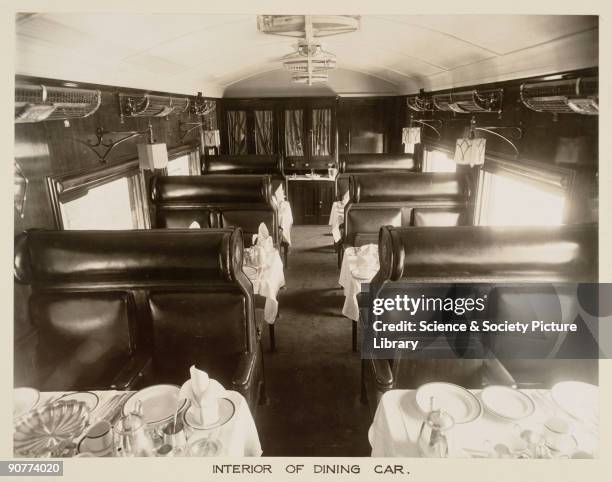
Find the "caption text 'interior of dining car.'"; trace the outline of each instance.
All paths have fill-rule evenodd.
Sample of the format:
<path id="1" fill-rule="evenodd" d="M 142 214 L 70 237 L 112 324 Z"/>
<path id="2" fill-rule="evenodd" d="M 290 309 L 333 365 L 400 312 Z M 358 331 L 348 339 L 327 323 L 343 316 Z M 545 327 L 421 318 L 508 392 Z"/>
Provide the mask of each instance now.
<path id="1" fill-rule="evenodd" d="M 16 30 L 14 185 L 14 455 L 22 457 L 157 456 L 356 456 L 550 458 L 598 458 L 598 257 L 598 18 L 594 16 L 463 15 L 458 16 L 125 14 L 121 13 L 17 13 Z"/>

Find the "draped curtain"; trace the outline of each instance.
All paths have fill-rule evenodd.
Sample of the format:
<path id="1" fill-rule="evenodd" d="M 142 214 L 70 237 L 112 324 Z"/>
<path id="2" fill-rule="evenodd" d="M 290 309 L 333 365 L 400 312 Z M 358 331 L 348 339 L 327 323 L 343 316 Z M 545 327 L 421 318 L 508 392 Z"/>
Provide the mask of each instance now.
<path id="1" fill-rule="evenodd" d="M 304 156 L 303 135 L 303 110 L 285 110 L 285 150 L 287 156 Z"/>
<path id="2" fill-rule="evenodd" d="M 246 124 L 246 111 L 227 111 L 228 135 L 228 146 L 230 155 L 241 155 L 247 153 Z"/>
<path id="3" fill-rule="evenodd" d="M 273 111 L 256 111 L 255 113 L 255 148 L 256 154 L 273 154 Z"/>
<path id="4" fill-rule="evenodd" d="M 327 156 L 331 154 L 331 109 L 313 109 L 313 155 L 318 156 Z"/>

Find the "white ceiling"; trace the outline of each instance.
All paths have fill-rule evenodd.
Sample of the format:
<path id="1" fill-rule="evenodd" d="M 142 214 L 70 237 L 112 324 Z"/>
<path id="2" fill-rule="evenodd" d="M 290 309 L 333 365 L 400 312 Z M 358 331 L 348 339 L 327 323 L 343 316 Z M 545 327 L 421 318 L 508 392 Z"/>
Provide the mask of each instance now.
<path id="1" fill-rule="evenodd" d="M 297 39 L 266 35 L 257 30 L 256 15 L 42 13 L 23 18 L 17 22 L 16 72 L 20 74 L 189 94 L 201 91 L 207 96 L 240 95 L 258 95 L 259 86 L 265 86 L 268 76 L 277 84 L 284 79 L 290 85 L 290 73 L 278 72 L 281 57 L 292 52 Z M 592 16 L 496 15 L 402 16 L 362 15 L 360 32 L 323 38 L 323 48 L 336 54 L 342 80 L 329 88 L 338 95 L 385 93 L 412 93 L 421 88 L 433 90 L 596 66 L 598 62 L 598 37 L 597 18 Z M 378 81 L 366 81 L 369 75 Z"/>

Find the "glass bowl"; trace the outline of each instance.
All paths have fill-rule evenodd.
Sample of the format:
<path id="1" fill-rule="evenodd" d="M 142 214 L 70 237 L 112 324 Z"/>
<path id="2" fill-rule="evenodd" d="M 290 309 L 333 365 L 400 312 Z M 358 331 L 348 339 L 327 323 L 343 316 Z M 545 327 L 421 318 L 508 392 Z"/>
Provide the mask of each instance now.
<path id="1" fill-rule="evenodd" d="M 14 451 L 17 456 L 37 457 L 44 456 L 51 456 L 80 435 L 84 430 L 89 420 L 90 410 L 84 401 L 70 400 L 68 401 L 58 401 L 38 408 L 20 419 L 15 426 L 13 439 L 14 445 Z"/>

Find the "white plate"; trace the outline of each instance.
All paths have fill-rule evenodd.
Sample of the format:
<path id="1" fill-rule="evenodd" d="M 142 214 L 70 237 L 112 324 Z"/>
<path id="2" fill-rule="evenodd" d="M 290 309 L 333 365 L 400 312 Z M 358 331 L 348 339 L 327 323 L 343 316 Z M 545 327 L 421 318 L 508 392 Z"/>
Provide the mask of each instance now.
<path id="1" fill-rule="evenodd" d="M 59 398 L 59 400 L 65 401 L 72 400 L 81 401 L 85 403 L 91 413 L 98 406 L 99 402 L 99 397 L 95 393 L 91 392 L 72 392 L 74 393 L 69 393 Z"/>
<path id="2" fill-rule="evenodd" d="M 535 406 L 531 398 L 521 391 L 509 387 L 498 385 L 493 385 L 485 388 L 481 393 L 482 402 L 485 408 L 496 416 L 511 420 L 519 420 L 527 417 L 534 412 Z"/>
<path id="3" fill-rule="evenodd" d="M 123 407 L 123 414 L 125 415 L 136 410 L 136 401 L 141 400 L 144 419 L 147 424 L 153 424 L 172 419 L 176 411 L 179 397 L 179 387 L 175 385 L 165 384 L 161 384 L 148 387 L 137 392 L 128 399 Z M 184 408 L 187 400 L 181 400 L 180 411 Z"/>
<path id="4" fill-rule="evenodd" d="M 577 419 L 586 422 L 599 424 L 599 391 L 597 386 L 583 382 L 573 381 L 565 381 L 556 384 L 551 390 L 551 395 L 554 401 L 566 412 Z"/>
<path id="5" fill-rule="evenodd" d="M 469 391 L 457 385 L 443 382 L 433 382 L 421 386 L 416 393 L 416 400 L 417 404 L 423 413 L 429 413 L 431 410 L 431 397 L 433 397 L 433 408 L 436 410 L 440 409 L 451 415 L 457 424 L 467 423 L 477 419 L 482 414 L 482 407 L 478 399 Z"/>
<path id="6" fill-rule="evenodd" d="M 18 418 L 36 407 L 40 399 L 40 392 L 34 388 L 24 387 L 14 389 L 13 418 Z"/>
<path id="7" fill-rule="evenodd" d="M 224 398 L 218 398 L 219 410 L 219 417 L 217 421 L 207 425 L 199 424 L 193 411 L 194 411 L 195 407 L 190 407 L 185 413 L 185 421 L 187 425 L 193 428 L 204 430 L 220 427 L 229 421 L 233 416 L 235 412 L 235 408 L 234 404 L 230 399 Z"/>

